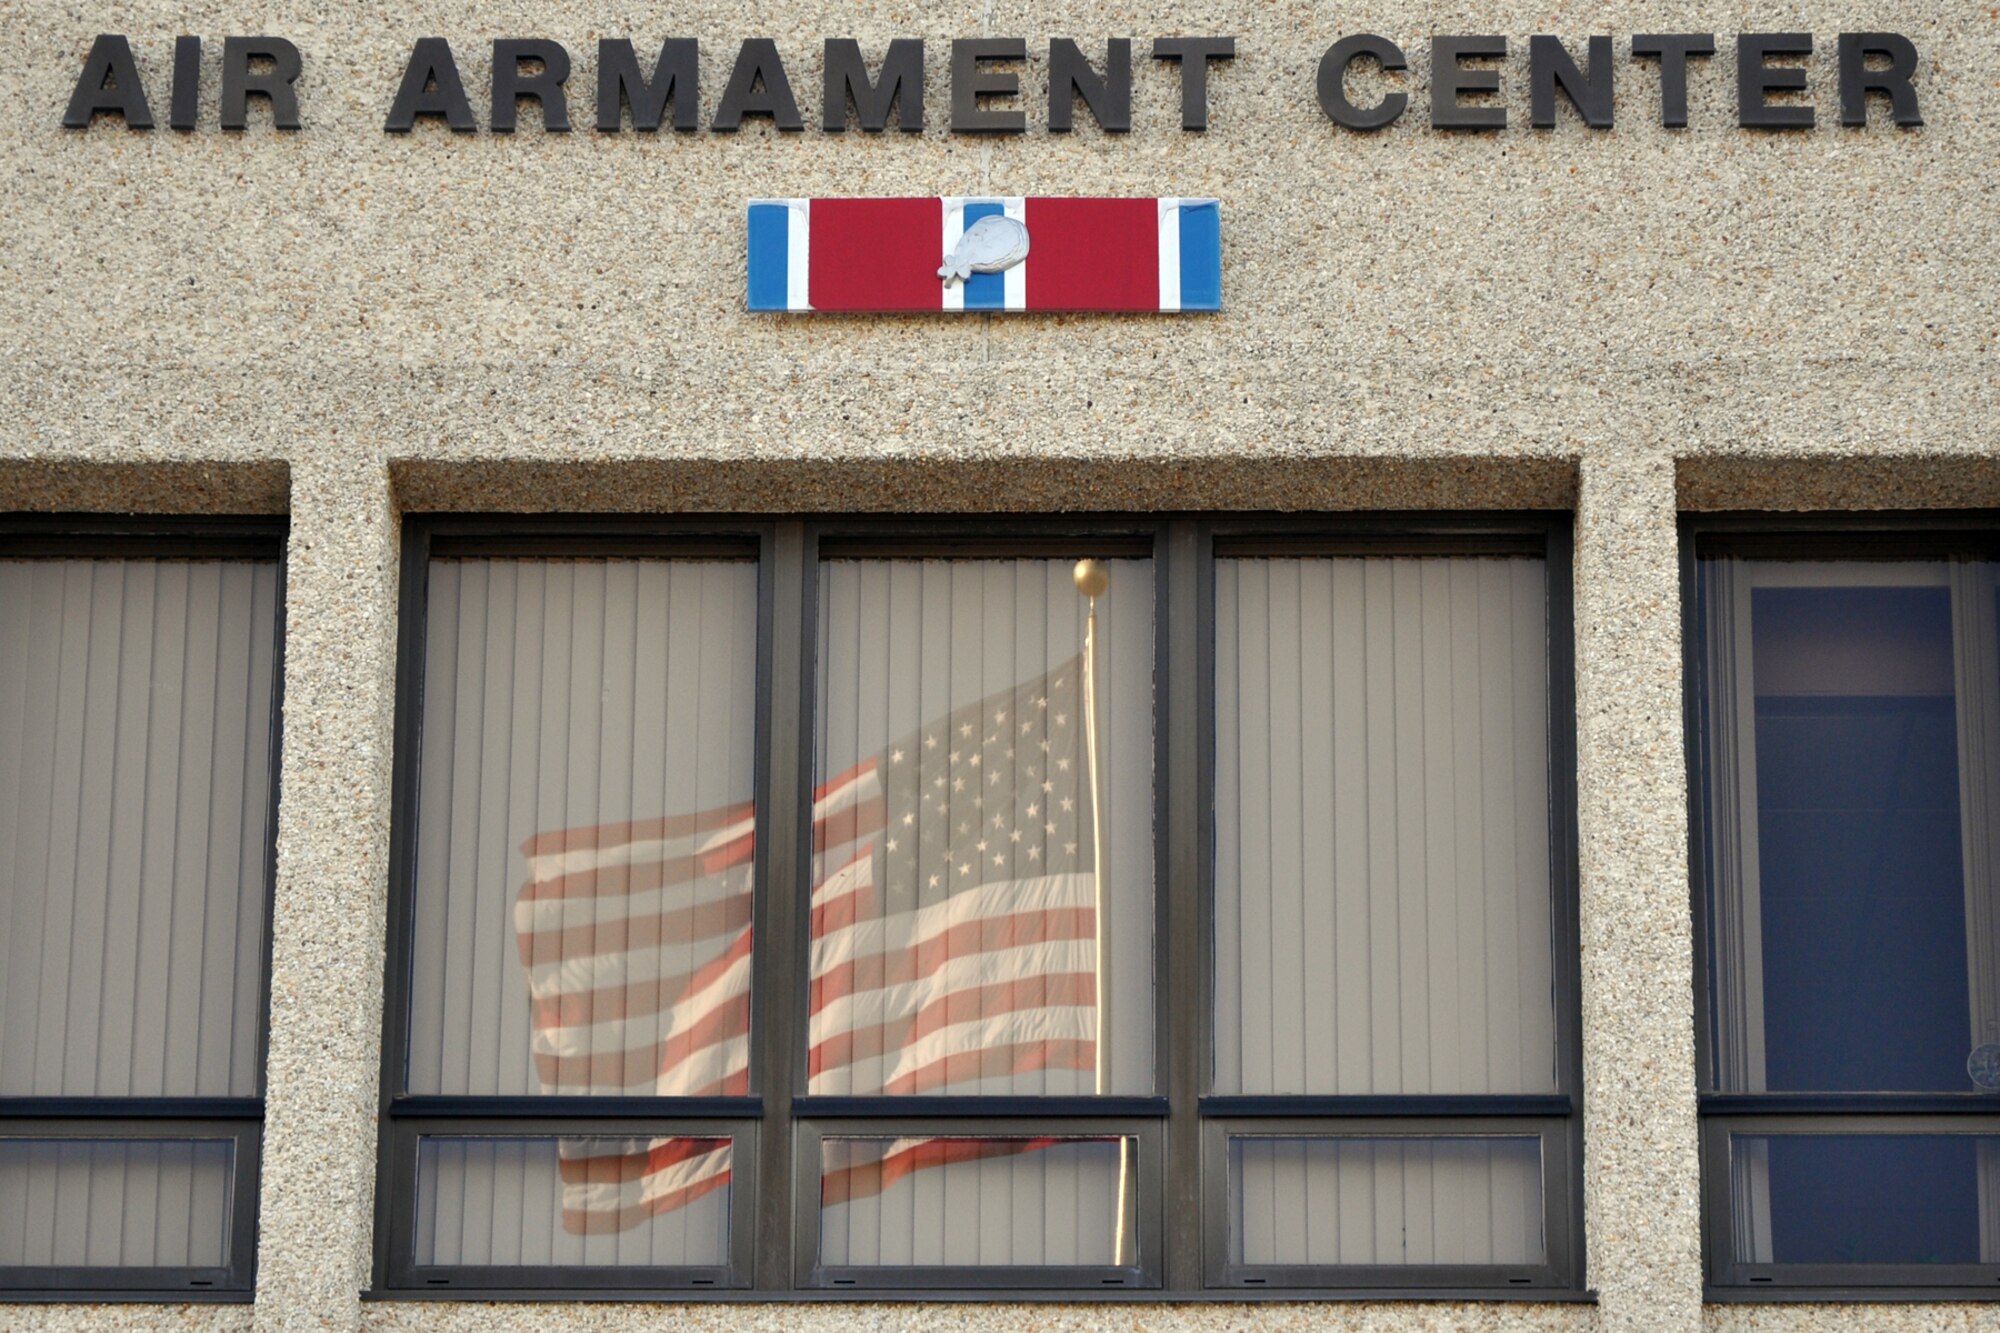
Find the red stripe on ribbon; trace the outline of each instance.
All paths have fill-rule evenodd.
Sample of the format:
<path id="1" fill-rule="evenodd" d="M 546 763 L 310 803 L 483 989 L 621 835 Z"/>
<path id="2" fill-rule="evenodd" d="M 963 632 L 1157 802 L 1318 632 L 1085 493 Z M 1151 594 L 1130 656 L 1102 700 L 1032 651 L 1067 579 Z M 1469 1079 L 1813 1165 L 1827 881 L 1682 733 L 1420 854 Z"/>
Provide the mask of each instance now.
<path id="1" fill-rule="evenodd" d="M 1030 197 L 1025 200 L 1024 220 L 1030 235 L 1031 252 L 1026 264 L 1025 301 L 1028 310 L 1069 311 L 1156 311 L 1159 307 L 1159 228 L 1157 199 L 1060 198 Z"/>

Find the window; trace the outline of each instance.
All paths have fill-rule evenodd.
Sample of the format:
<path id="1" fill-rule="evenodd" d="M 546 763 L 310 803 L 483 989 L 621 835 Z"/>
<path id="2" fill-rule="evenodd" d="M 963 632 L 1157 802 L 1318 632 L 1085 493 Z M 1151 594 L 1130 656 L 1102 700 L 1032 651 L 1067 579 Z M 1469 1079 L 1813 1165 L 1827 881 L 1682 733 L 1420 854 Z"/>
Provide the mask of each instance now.
<path id="1" fill-rule="evenodd" d="M 1704 1005 L 1704 1183 L 1710 1284 L 1720 1292 L 1917 1287 L 1991 1291 L 2000 1271 L 2000 947 L 1995 876 L 2000 833 L 2000 572 L 1992 534 L 1849 527 L 1815 533 L 1715 523 L 1692 530 L 1692 743 L 1695 747 Z"/>
<path id="2" fill-rule="evenodd" d="M 402 1294 L 795 1292 L 1324 1290 L 1562 1292 L 1578 1285 L 1574 902 L 1570 827 L 1565 525 L 1546 520 L 1417 524 L 1130 521 L 529 522 L 428 518 L 409 523 L 377 1289 Z"/>
<path id="3" fill-rule="evenodd" d="M 97 524 L 13 519 L 0 528 L 0 968 L 0 1296 L 118 1293 L 176 1299 L 249 1292 L 254 1245 L 262 1080 L 266 939 L 276 788 L 280 526 L 248 522 Z"/>

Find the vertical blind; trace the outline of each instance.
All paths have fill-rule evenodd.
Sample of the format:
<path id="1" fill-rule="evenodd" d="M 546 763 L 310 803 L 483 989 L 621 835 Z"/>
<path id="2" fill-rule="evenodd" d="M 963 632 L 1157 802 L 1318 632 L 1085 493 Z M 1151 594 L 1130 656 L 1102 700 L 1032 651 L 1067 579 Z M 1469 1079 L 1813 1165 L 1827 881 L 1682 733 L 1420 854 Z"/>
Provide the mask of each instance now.
<path id="1" fill-rule="evenodd" d="M 747 561 L 438 559 L 430 566 L 418 822 L 408 1090 L 457 1095 L 597 1094 L 672 1095 L 701 1091 L 693 1076 L 742 1077 L 747 1040 L 739 1025 L 718 1033 L 715 1022 L 747 1009 L 748 928 L 756 654 L 756 569 Z"/>
<path id="2" fill-rule="evenodd" d="M 1341 557 L 1218 559 L 1216 617 L 1216 1090 L 1255 1094 L 1496 1094 L 1550 1092 L 1556 1089 L 1549 814 L 1548 630 L 1543 562 L 1534 558 Z"/>
<path id="3" fill-rule="evenodd" d="M 1129 1261 L 1135 1213 L 1130 1140 L 1121 1138 L 855 1138 L 830 1138 L 822 1142 L 821 1264 L 834 1267 L 1018 1266 L 1107 1266 Z"/>
<path id="4" fill-rule="evenodd" d="M 0 1139 L 0 1267 L 220 1267 L 227 1262 L 234 1159 L 233 1140 Z"/>
<path id="5" fill-rule="evenodd" d="M 425 1135 L 418 1147 L 415 1262 L 421 1265 L 520 1266 L 721 1266 L 728 1261 L 731 1144 L 727 1140 Z M 698 1161 L 700 1174 L 678 1169 Z"/>
<path id="6" fill-rule="evenodd" d="M 271 561 L 0 560 L 0 960 L 0 1096 L 255 1096 L 266 890 L 278 568 Z M 122 1170 L 105 1158 L 81 1169 L 101 1180 Z"/>
<path id="7" fill-rule="evenodd" d="M 1546 1261 L 1540 1139 L 1533 1136 L 1413 1138 L 1232 1137 L 1229 1148 L 1229 1255 L 1232 1263 L 1258 1265 L 1533 1265 Z"/>

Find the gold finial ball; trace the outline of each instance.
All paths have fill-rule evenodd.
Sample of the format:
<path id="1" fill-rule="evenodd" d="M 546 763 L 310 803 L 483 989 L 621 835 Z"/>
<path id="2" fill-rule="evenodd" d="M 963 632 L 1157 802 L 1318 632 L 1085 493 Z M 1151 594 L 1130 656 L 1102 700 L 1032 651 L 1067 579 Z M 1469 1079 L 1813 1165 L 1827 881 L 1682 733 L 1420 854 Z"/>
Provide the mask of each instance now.
<path id="1" fill-rule="evenodd" d="M 1107 591 L 1109 580 L 1108 568 L 1098 560 L 1086 558 L 1077 562 L 1074 568 L 1073 577 L 1076 588 L 1086 598 L 1094 599 Z"/>

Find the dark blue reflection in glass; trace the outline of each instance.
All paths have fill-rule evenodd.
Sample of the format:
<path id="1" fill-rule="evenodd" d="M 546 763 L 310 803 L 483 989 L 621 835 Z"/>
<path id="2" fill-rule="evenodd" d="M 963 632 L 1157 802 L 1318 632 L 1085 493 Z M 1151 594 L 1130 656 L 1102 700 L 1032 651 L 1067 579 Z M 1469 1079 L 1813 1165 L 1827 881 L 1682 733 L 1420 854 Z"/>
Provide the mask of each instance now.
<path id="1" fill-rule="evenodd" d="M 1943 587 L 1757 588 L 1752 607 L 1767 1086 L 1771 1091 L 1970 1091 L 1966 1068 L 1970 1032 L 1949 589 Z"/>
<path id="2" fill-rule="evenodd" d="M 1769 1137 L 1770 1261 L 1780 1263 L 1970 1264 L 1980 1262 L 1976 1139 L 1968 1136 L 1785 1135 Z"/>

